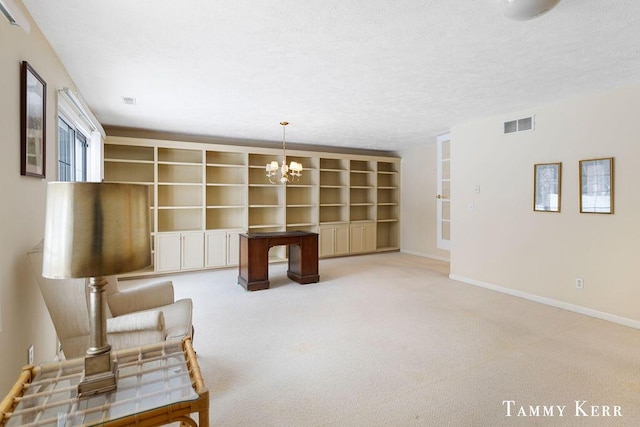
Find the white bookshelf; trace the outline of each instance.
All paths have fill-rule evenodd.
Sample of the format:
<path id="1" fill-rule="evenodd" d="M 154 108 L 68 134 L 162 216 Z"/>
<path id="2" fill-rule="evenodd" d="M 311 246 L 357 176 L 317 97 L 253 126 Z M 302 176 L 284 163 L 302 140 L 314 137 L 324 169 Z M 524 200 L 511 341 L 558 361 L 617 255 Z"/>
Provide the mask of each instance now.
<path id="1" fill-rule="evenodd" d="M 399 249 L 399 217 L 400 159 L 395 157 L 288 150 L 287 162 L 295 161 L 303 165 L 302 178 L 297 182 L 286 185 L 269 183 L 264 166 L 273 160 L 280 161 L 282 152 L 278 149 L 123 137 L 107 137 L 105 144 L 104 177 L 105 182 L 125 182 L 146 184 L 150 187 L 151 203 L 150 212 L 156 264 L 161 260 L 165 271 L 220 267 L 237 265 L 237 234 L 247 232 L 291 231 L 296 230 L 320 233 L 320 256 L 334 256 Z M 275 247 L 269 252 L 272 260 L 286 260 L 286 249 Z"/>

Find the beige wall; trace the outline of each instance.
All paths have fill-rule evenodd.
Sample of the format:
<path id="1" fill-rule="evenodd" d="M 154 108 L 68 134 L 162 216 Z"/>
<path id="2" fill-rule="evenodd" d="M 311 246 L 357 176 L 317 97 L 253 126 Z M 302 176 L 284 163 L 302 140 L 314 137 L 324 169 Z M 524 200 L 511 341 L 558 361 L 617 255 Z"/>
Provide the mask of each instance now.
<path id="1" fill-rule="evenodd" d="M 544 298 L 597 312 L 607 313 L 640 322 L 640 288 L 635 267 L 638 259 L 640 236 L 640 198 L 638 194 L 638 172 L 640 168 L 640 145 L 638 127 L 638 112 L 640 108 L 640 86 L 634 86 L 492 118 L 454 127 L 452 131 L 452 236 L 451 270 L 452 277 Z M 615 157 L 615 211 L 614 215 L 580 214 L 578 203 L 578 160 L 597 157 Z M 532 212 L 533 164 L 546 162 L 563 162 L 561 214 Z M 535 113 L 536 131 L 509 135 L 502 135 L 503 121 L 524 117 Z M 575 277 L 584 277 L 584 291 L 575 289 Z M 474 193 L 475 185 L 480 185 L 480 194 Z"/>
<path id="2" fill-rule="evenodd" d="M 436 170 L 437 166 L 436 157 L 436 137 L 426 140 L 424 144 L 404 150 L 399 154 L 402 158 L 401 203 L 401 248 L 402 252 L 443 260 L 449 260 L 449 251 L 438 249 L 436 244 L 437 222 L 436 213 L 437 175 Z"/>
<path id="3" fill-rule="evenodd" d="M 57 89 L 65 86 L 74 88 L 73 83 L 55 54 L 35 24 L 31 22 L 31 34 L 26 34 L 21 28 L 10 25 L 4 16 L 0 15 L 0 106 L 0 141 L 2 148 L 0 159 L 0 194 L 2 201 L 0 205 L 0 296 L 0 371 L 0 395 L 4 395 L 17 378 L 21 368 L 27 361 L 27 349 L 30 343 L 35 345 L 35 361 L 50 360 L 55 356 L 56 339 L 53 327 L 32 273 L 29 269 L 25 253 L 43 237 L 46 180 L 20 176 L 20 117 L 19 112 L 20 64 L 21 60 L 27 60 L 47 83 L 47 157 L 46 171 L 48 180 L 55 180 L 57 173 L 56 160 L 56 119 Z M 25 7 L 23 13 L 28 16 Z"/>

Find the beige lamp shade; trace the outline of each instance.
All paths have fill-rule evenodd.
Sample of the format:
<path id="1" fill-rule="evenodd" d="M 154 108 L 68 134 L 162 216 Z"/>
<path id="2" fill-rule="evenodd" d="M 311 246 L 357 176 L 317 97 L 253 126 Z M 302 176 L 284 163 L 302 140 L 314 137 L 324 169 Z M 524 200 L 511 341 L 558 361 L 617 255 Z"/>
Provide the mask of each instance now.
<path id="1" fill-rule="evenodd" d="M 134 271 L 149 266 L 151 262 L 149 216 L 149 190 L 147 186 L 132 184 L 69 182 L 49 182 L 47 189 L 47 194 L 43 259 L 43 276 L 50 278 L 80 278 L 106 276 Z"/>

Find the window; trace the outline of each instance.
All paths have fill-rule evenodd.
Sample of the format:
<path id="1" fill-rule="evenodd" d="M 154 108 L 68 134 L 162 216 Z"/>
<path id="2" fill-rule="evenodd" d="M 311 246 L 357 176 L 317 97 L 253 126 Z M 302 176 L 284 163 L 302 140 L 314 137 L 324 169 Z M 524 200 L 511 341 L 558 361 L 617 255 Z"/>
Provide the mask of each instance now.
<path id="1" fill-rule="evenodd" d="M 81 131 L 71 125 L 61 116 L 59 116 L 58 123 L 58 170 L 59 174 L 58 179 L 61 181 L 87 181 L 87 161 L 88 139 Z"/>
<path id="2" fill-rule="evenodd" d="M 100 182 L 102 178 L 102 165 L 103 143 L 105 135 L 104 130 L 81 98 L 68 88 L 58 89 L 58 181 L 81 181 Z"/>

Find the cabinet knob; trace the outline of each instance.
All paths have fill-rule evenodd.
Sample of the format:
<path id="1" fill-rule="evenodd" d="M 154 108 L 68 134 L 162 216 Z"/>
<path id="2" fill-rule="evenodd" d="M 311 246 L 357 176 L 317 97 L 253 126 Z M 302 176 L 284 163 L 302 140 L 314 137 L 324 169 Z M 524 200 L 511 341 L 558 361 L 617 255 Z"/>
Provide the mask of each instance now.
<path id="1" fill-rule="evenodd" d="M 436 199 L 441 199 L 442 197 L 439 193 L 437 196 L 436 194 Z"/>

